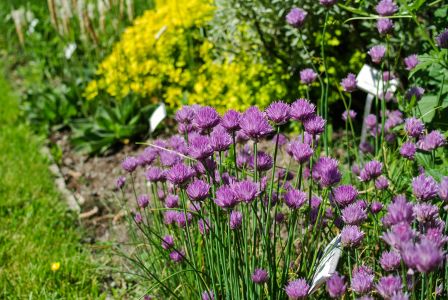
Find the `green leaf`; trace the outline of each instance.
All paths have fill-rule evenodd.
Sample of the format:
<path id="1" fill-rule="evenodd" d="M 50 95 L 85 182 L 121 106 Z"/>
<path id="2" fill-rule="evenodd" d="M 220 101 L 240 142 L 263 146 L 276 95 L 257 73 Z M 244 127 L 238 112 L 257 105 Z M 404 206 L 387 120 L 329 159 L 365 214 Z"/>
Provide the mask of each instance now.
<path id="1" fill-rule="evenodd" d="M 423 122 L 427 123 L 431 122 L 435 115 L 437 104 L 438 106 L 438 96 L 434 95 L 426 95 L 422 97 L 422 99 L 418 102 L 417 106 L 418 108 L 416 112 L 421 114 L 421 118 Z"/>

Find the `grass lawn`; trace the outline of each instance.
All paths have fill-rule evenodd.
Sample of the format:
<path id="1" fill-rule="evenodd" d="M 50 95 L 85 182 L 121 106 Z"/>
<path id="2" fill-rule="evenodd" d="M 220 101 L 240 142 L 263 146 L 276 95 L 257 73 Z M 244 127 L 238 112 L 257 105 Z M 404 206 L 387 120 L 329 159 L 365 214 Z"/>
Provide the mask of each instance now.
<path id="1" fill-rule="evenodd" d="M 2 74 L 0 74 L 0 238 L 0 299 L 95 299 L 103 297 L 99 289 L 99 284 L 92 258 L 80 242 L 81 235 L 77 226 L 77 218 L 69 212 L 53 184 L 46 160 L 40 154 L 40 143 L 32 134 L 30 128 L 19 120 L 19 112 L 17 99 L 11 91 Z M 60 268 L 56 271 L 52 271 L 51 266 L 53 262 L 60 262 Z"/>

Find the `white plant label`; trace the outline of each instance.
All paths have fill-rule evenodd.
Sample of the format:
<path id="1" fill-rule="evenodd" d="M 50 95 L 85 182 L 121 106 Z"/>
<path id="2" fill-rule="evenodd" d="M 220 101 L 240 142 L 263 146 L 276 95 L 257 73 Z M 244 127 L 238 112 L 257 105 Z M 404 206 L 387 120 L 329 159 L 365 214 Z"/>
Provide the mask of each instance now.
<path id="1" fill-rule="evenodd" d="M 322 257 L 320 260 L 313 277 L 310 289 L 308 294 L 315 292 L 325 281 L 333 275 L 337 267 L 338 262 L 340 257 L 342 253 L 341 239 L 341 235 L 339 233 L 325 248 Z"/>
<path id="2" fill-rule="evenodd" d="M 69 60 L 70 60 L 74 53 L 77 48 L 77 44 L 75 43 L 69 43 L 64 49 L 64 54 L 66 59 Z"/>
<path id="3" fill-rule="evenodd" d="M 150 130 L 151 133 L 153 133 L 157 127 L 165 118 L 167 116 L 165 104 L 163 103 L 161 103 L 155 110 L 152 114 L 149 120 Z"/>
<path id="4" fill-rule="evenodd" d="M 371 94 L 380 96 L 384 94 L 383 89 L 384 89 L 383 84 L 384 82 L 388 87 L 388 91 L 394 92 L 397 89 L 398 83 L 397 79 L 393 79 L 387 82 L 384 81 L 381 77 L 381 72 L 378 70 L 373 68 L 368 65 L 364 65 L 358 75 L 356 79 L 358 88 L 366 92 Z"/>

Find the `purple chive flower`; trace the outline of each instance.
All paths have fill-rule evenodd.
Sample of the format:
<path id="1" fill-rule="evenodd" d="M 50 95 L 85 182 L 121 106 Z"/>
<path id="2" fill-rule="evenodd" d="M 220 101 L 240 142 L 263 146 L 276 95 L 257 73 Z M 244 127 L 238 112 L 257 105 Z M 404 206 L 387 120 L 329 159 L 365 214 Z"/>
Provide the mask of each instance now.
<path id="1" fill-rule="evenodd" d="M 333 197 L 332 199 L 340 206 L 344 207 L 348 205 L 353 203 L 358 195 L 358 190 L 357 192 L 356 188 L 351 185 L 343 185 L 336 187 L 333 191 Z"/>
<path id="2" fill-rule="evenodd" d="M 207 234 L 209 233 L 210 229 L 210 220 L 208 219 L 201 219 L 198 221 L 198 225 L 199 231 L 202 235 Z"/>
<path id="3" fill-rule="evenodd" d="M 306 281 L 306 280 L 301 278 L 290 282 L 286 285 L 285 290 L 288 297 L 292 300 L 303 299 L 307 297 L 310 287 Z"/>
<path id="4" fill-rule="evenodd" d="M 314 82 L 317 78 L 317 73 L 314 72 L 313 69 L 309 68 L 307 68 L 300 71 L 300 81 L 304 84 L 309 85 Z"/>
<path id="5" fill-rule="evenodd" d="M 153 296 L 149 295 L 145 295 L 143 298 L 143 300 L 153 300 L 154 299 Z"/>
<path id="6" fill-rule="evenodd" d="M 403 143 L 400 149 L 400 155 L 410 160 L 413 160 L 416 152 L 416 147 L 414 143 L 410 142 L 407 142 Z"/>
<path id="7" fill-rule="evenodd" d="M 440 199 L 446 202 L 447 200 L 448 202 L 448 177 L 446 176 L 444 176 L 441 181 L 439 187 L 439 195 Z"/>
<path id="8" fill-rule="evenodd" d="M 344 91 L 350 93 L 356 90 L 357 86 L 357 82 L 355 74 L 351 73 L 349 73 L 340 83 Z"/>
<path id="9" fill-rule="evenodd" d="M 375 181 L 375 187 L 379 190 L 384 190 L 388 188 L 389 184 L 389 183 L 388 179 L 384 176 L 379 176 Z"/>
<path id="10" fill-rule="evenodd" d="M 272 127 L 270 126 L 268 122 L 264 117 L 263 113 L 256 107 L 252 106 L 244 112 L 241 118 L 240 125 L 243 132 L 252 139 L 256 141 L 265 136 L 273 131 Z"/>
<path id="11" fill-rule="evenodd" d="M 303 121 L 309 118 L 314 115 L 316 109 L 315 105 L 309 102 L 309 100 L 300 98 L 291 104 L 291 111 L 290 113 L 292 118 L 296 120 Z"/>
<path id="12" fill-rule="evenodd" d="M 134 219 L 135 223 L 139 224 L 140 223 L 143 221 L 143 218 L 141 214 L 137 212 L 137 213 L 134 214 Z"/>
<path id="13" fill-rule="evenodd" d="M 230 221 L 229 219 L 230 228 L 231 230 L 235 230 L 241 227 L 243 218 L 243 214 L 241 212 L 237 211 L 232 211 L 230 214 Z"/>
<path id="14" fill-rule="evenodd" d="M 374 149 L 372 145 L 368 142 L 367 141 L 360 143 L 359 147 L 362 152 L 366 154 L 369 153 L 373 153 Z"/>
<path id="15" fill-rule="evenodd" d="M 343 296 L 346 291 L 347 285 L 345 282 L 344 277 L 339 275 L 336 271 L 326 282 L 326 289 L 331 298 L 339 298 Z"/>
<path id="16" fill-rule="evenodd" d="M 192 168 L 187 166 L 182 163 L 176 163 L 172 168 L 167 171 L 166 176 L 167 180 L 171 182 L 172 184 L 177 185 L 183 185 L 188 181 L 194 176 L 195 172 Z"/>
<path id="17" fill-rule="evenodd" d="M 382 253 L 380 260 L 380 264 L 382 268 L 386 271 L 393 271 L 399 268 L 401 262 L 401 258 L 400 254 L 396 251 L 392 251 L 386 252 L 386 251 Z"/>
<path id="18" fill-rule="evenodd" d="M 170 167 L 174 166 L 175 164 L 180 162 L 181 160 L 179 155 L 178 157 L 178 154 L 168 151 L 161 151 L 159 155 L 160 161 L 163 166 Z"/>
<path id="19" fill-rule="evenodd" d="M 195 127 L 203 131 L 209 131 L 219 124 L 220 120 L 220 117 L 216 110 L 212 107 L 208 106 L 203 106 L 205 107 L 201 107 L 197 110 L 193 120 Z"/>
<path id="20" fill-rule="evenodd" d="M 403 292 L 401 291 L 397 291 L 399 292 L 394 293 L 390 299 L 391 300 L 409 300 L 409 295 L 407 294 L 403 294 Z"/>
<path id="21" fill-rule="evenodd" d="M 377 214 L 378 213 L 382 210 L 383 206 L 382 203 L 378 202 L 379 201 L 375 201 L 371 203 L 370 209 L 373 214 Z"/>
<path id="22" fill-rule="evenodd" d="M 210 138 L 210 144 L 213 150 L 219 152 L 225 151 L 229 149 L 229 148 L 232 143 L 232 138 L 223 126 L 216 126 L 212 132 Z"/>
<path id="23" fill-rule="evenodd" d="M 376 24 L 378 32 L 381 34 L 388 34 L 392 32 L 394 25 L 393 21 L 391 19 L 385 18 L 381 18 L 379 19 L 378 19 Z"/>
<path id="24" fill-rule="evenodd" d="M 252 281 L 257 284 L 262 284 L 268 281 L 269 280 L 269 276 L 267 271 L 264 270 L 257 267 L 251 276 Z"/>
<path id="25" fill-rule="evenodd" d="M 167 208 L 177 208 L 179 205 L 179 197 L 177 195 L 173 195 L 171 194 L 167 196 L 165 200 L 165 204 Z"/>
<path id="26" fill-rule="evenodd" d="M 165 235 L 162 240 L 162 241 L 161 245 L 163 249 L 167 250 L 173 247 L 174 245 L 174 238 L 170 235 Z"/>
<path id="27" fill-rule="evenodd" d="M 347 225 L 345 226 L 344 226 L 341 232 L 341 241 L 343 246 L 346 247 L 350 248 L 359 246 L 364 237 L 364 232 L 361 231 L 358 226 L 352 225 Z"/>
<path id="28" fill-rule="evenodd" d="M 403 222 L 393 225 L 392 226 L 390 230 L 389 230 L 381 236 L 382 238 L 387 244 L 396 249 L 402 249 L 404 245 L 408 242 L 413 238 L 415 234 L 411 227 L 408 223 Z"/>
<path id="29" fill-rule="evenodd" d="M 435 221 L 439 214 L 439 208 L 436 206 L 431 204 L 423 203 L 421 204 L 415 204 L 413 208 L 415 218 L 416 218 L 418 222 L 423 223 L 432 222 L 430 221 Z"/>
<path id="30" fill-rule="evenodd" d="M 376 289 L 379 293 L 384 299 L 389 299 L 396 293 L 401 291 L 402 287 L 402 282 L 399 276 L 388 275 L 390 276 L 380 278 L 380 279 L 376 285 L 375 284 Z"/>
<path id="31" fill-rule="evenodd" d="M 444 261 L 445 255 L 443 251 L 434 243 L 427 239 L 423 239 L 415 245 L 415 262 L 417 270 L 423 273 L 427 273 L 435 270 L 442 266 Z"/>
<path id="32" fill-rule="evenodd" d="M 416 118 L 412 117 L 413 118 L 407 118 L 405 121 L 405 130 L 409 136 L 417 138 L 422 134 L 425 127 L 422 121 Z"/>
<path id="33" fill-rule="evenodd" d="M 373 46 L 368 52 L 369 55 L 371 56 L 372 62 L 377 63 L 377 64 L 380 63 L 386 52 L 386 48 L 385 47 L 381 45 L 376 45 L 378 46 Z"/>
<path id="34" fill-rule="evenodd" d="M 178 263 L 182 262 L 185 257 L 185 252 L 181 250 L 180 251 L 174 250 L 169 255 L 170 258 L 173 262 Z"/>
<path id="35" fill-rule="evenodd" d="M 204 300 L 215 300 L 215 297 L 213 292 L 211 291 L 204 291 L 201 296 L 201 299 Z"/>
<path id="36" fill-rule="evenodd" d="M 422 150 L 429 151 L 435 150 L 436 149 L 441 146 L 445 145 L 446 141 L 443 135 L 437 130 L 433 130 L 428 134 L 421 137 L 417 144 L 417 147 Z"/>
<path id="37" fill-rule="evenodd" d="M 258 195 L 259 193 L 258 189 L 257 184 L 250 180 L 242 180 L 244 181 L 237 182 L 231 185 L 231 187 L 233 191 L 236 196 L 238 201 L 240 201 L 248 203 L 252 202 Z"/>
<path id="38" fill-rule="evenodd" d="M 360 174 L 360 180 L 364 182 L 369 181 L 375 179 L 381 175 L 382 171 L 382 163 L 378 161 L 374 160 L 366 163 Z"/>
<path id="39" fill-rule="evenodd" d="M 117 178 L 116 181 L 116 185 L 117 189 L 122 189 L 126 181 L 126 177 L 122 176 L 121 176 Z"/>
<path id="40" fill-rule="evenodd" d="M 354 268 L 352 274 L 352 279 L 351 286 L 352 290 L 359 294 L 363 294 L 367 293 L 372 290 L 373 286 L 374 276 L 372 269 L 366 266 L 360 266 Z"/>
<path id="41" fill-rule="evenodd" d="M 193 107 L 189 106 L 183 106 L 182 109 L 181 109 L 176 112 L 175 119 L 178 123 L 187 124 L 191 124 L 193 121 L 195 114 L 195 110 Z"/>
<path id="42" fill-rule="evenodd" d="M 189 184 L 186 190 L 187 194 L 192 201 L 202 201 L 206 199 L 209 195 L 210 185 L 204 181 L 198 179 Z"/>
<path id="43" fill-rule="evenodd" d="M 391 0 L 381 0 L 375 8 L 376 12 L 381 16 L 389 16 L 393 15 L 397 10 L 398 12 L 398 6 Z"/>
<path id="44" fill-rule="evenodd" d="M 402 222 L 411 223 L 413 220 L 413 205 L 407 201 L 404 196 L 397 196 L 391 204 L 387 208 L 387 213 L 382 221 L 386 226 L 391 226 Z"/>
<path id="45" fill-rule="evenodd" d="M 420 100 L 422 98 L 425 91 L 424 89 L 420 87 L 415 86 L 408 89 L 405 94 L 405 99 L 409 100 L 413 100 L 412 99 L 414 96 L 417 101 Z"/>
<path id="46" fill-rule="evenodd" d="M 313 154 L 313 150 L 310 146 L 310 145 L 306 143 L 302 143 L 298 141 L 294 141 L 289 144 L 288 151 L 290 154 L 294 159 L 295 160 L 301 164 L 308 162 L 310 158 Z"/>
<path id="47" fill-rule="evenodd" d="M 272 168 L 273 164 L 273 161 L 271 156 L 265 152 L 261 151 L 257 151 L 257 167 L 258 171 L 263 172 L 261 171 L 266 171 Z M 249 165 L 250 169 L 255 169 L 255 158 L 254 156 L 250 156 L 249 161 Z"/>
<path id="48" fill-rule="evenodd" d="M 307 198 L 306 193 L 303 192 L 299 190 L 294 189 L 290 189 L 289 191 L 285 193 L 284 197 L 284 201 L 287 206 L 291 209 L 298 209 L 306 202 Z"/>
<path id="49" fill-rule="evenodd" d="M 443 233 L 444 231 L 444 227 L 441 228 L 437 227 L 435 228 L 431 227 L 429 228 L 428 228 L 424 237 L 426 239 L 434 243 L 437 247 L 442 248 L 448 241 L 448 237 Z M 444 223 L 439 221 L 441 225 L 442 223 Z"/>
<path id="50" fill-rule="evenodd" d="M 232 188 L 228 185 L 221 185 L 216 192 L 216 199 L 214 200 L 217 205 L 223 208 L 231 208 L 236 205 L 238 201 L 237 197 Z"/>
<path id="51" fill-rule="evenodd" d="M 326 122 L 322 117 L 316 115 L 306 119 L 303 123 L 306 132 L 314 136 L 318 135 L 324 132 Z"/>
<path id="52" fill-rule="evenodd" d="M 405 58 L 404 57 L 404 62 L 406 70 L 410 70 L 409 71 L 415 68 L 419 63 L 418 56 L 415 54 L 411 54 L 413 55 L 410 55 Z"/>
<path id="53" fill-rule="evenodd" d="M 413 193 L 415 197 L 419 200 L 423 201 L 427 201 L 434 198 L 437 195 L 438 191 L 438 186 L 436 181 L 430 176 L 426 176 L 422 173 L 420 176 L 413 178 L 412 183 Z"/>
<path id="54" fill-rule="evenodd" d="M 283 223 L 283 222 L 285 219 L 285 215 L 282 213 L 280 212 L 275 215 L 275 219 L 276 223 Z"/>
<path id="55" fill-rule="evenodd" d="M 441 48 L 448 48 L 448 29 L 446 29 L 438 35 L 435 40 L 436 40 L 436 44 Z"/>
<path id="56" fill-rule="evenodd" d="M 290 109 L 291 111 L 290 105 L 285 103 L 281 101 L 277 101 L 270 104 L 268 108 L 267 107 L 265 111 L 268 119 L 274 123 L 276 125 L 281 125 L 286 123 L 290 118 Z"/>
<path id="57" fill-rule="evenodd" d="M 241 114 L 238 112 L 234 110 L 228 110 L 224 115 L 222 118 L 221 123 L 222 127 L 224 127 L 228 132 L 232 133 L 240 129 L 240 124 Z"/>
<path id="58" fill-rule="evenodd" d="M 287 23 L 294 27 L 298 28 L 302 27 L 304 23 L 308 13 L 304 10 L 300 8 L 295 8 L 292 8 L 288 14 L 286 15 L 286 19 Z"/>
<path id="59" fill-rule="evenodd" d="M 185 214 L 184 212 L 179 212 L 177 211 L 175 215 L 175 221 L 177 224 L 179 228 L 185 228 L 187 224 L 190 224 L 193 218 L 192 214 L 190 213 Z"/>
<path id="60" fill-rule="evenodd" d="M 342 218 L 345 223 L 349 225 L 359 225 L 367 219 L 367 215 L 365 210 L 358 205 L 357 203 L 354 203 L 349 205 L 342 210 Z"/>
<path id="61" fill-rule="evenodd" d="M 354 118 L 355 120 L 357 113 L 353 110 L 346 111 L 348 110 L 344 111 L 342 115 L 342 119 L 343 121 L 347 121 L 349 119 L 353 120 Z"/>
<path id="62" fill-rule="evenodd" d="M 377 119 L 375 115 L 373 114 L 369 114 L 365 119 L 364 121 L 366 125 L 369 129 L 371 129 L 375 127 L 376 127 L 377 123 Z"/>
<path id="63" fill-rule="evenodd" d="M 164 213 L 164 223 L 167 225 L 171 225 L 176 222 L 177 218 L 177 211 L 173 211 L 169 210 Z"/>
<path id="64" fill-rule="evenodd" d="M 157 167 L 150 167 L 150 169 L 149 167 L 145 173 L 145 176 L 148 181 L 153 182 L 163 181 L 166 179 L 165 175 L 167 174 Z"/>
<path id="65" fill-rule="evenodd" d="M 314 180 L 318 182 L 322 187 L 328 187 L 339 182 L 342 176 L 338 168 L 338 160 L 328 157 L 321 157 L 313 166 L 313 170 L 312 175 Z"/>
<path id="66" fill-rule="evenodd" d="M 149 205 L 149 197 L 146 195 L 140 195 L 137 200 L 138 204 L 139 207 L 144 209 L 145 208 Z"/>
<path id="67" fill-rule="evenodd" d="M 121 165 L 124 170 L 129 173 L 133 173 L 139 164 L 139 162 L 137 158 L 130 156 L 132 157 L 126 157 L 123 161 Z"/>
<path id="68" fill-rule="evenodd" d="M 328 8 L 329 7 L 334 6 L 332 5 L 336 4 L 337 0 L 319 0 L 320 4 Z"/>
<path id="69" fill-rule="evenodd" d="M 188 149 L 189 154 L 194 158 L 200 160 L 202 160 L 212 155 L 214 150 L 211 145 L 209 137 L 197 134 L 196 134 L 189 136 L 189 141 L 190 143 Z"/>

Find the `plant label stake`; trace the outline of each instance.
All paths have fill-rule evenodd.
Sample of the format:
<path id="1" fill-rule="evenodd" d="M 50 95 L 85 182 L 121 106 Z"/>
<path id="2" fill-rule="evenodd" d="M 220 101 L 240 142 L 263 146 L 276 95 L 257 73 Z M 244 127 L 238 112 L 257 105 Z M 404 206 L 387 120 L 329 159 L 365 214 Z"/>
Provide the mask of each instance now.
<path id="1" fill-rule="evenodd" d="M 149 127 L 150 135 L 154 132 L 157 127 L 166 117 L 167 116 L 165 104 L 163 102 L 159 104 L 159 105 L 154 111 L 151 116 L 149 120 Z"/>
<path id="2" fill-rule="evenodd" d="M 364 65 L 357 76 L 357 87 L 367 93 L 367 95 L 364 110 L 362 129 L 361 136 L 361 143 L 365 143 L 367 132 L 367 128 L 364 120 L 370 113 L 373 99 L 376 97 L 381 98 L 385 94 L 383 85 L 385 82 L 382 77 L 382 74 L 379 70 L 375 69 L 368 65 Z M 393 79 L 388 81 L 386 85 L 387 91 L 394 92 L 396 91 L 398 84 L 398 79 Z"/>
<path id="3" fill-rule="evenodd" d="M 333 275 L 337 267 L 338 262 L 340 257 L 342 253 L 341 240 L 341 235 L 339 234 L 327 245 L 320 260 L 313 277 L 310 289 L 308 294 L 312 294 L 314 292 L 329 278 Z"/>

